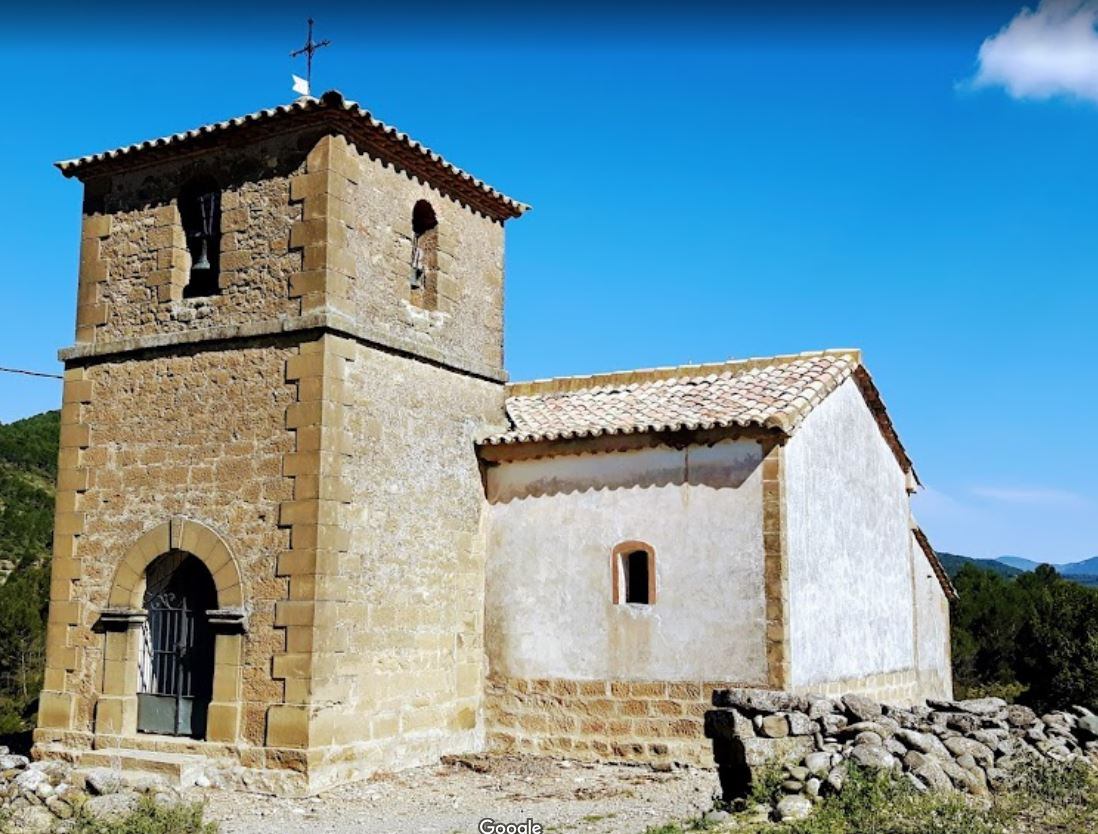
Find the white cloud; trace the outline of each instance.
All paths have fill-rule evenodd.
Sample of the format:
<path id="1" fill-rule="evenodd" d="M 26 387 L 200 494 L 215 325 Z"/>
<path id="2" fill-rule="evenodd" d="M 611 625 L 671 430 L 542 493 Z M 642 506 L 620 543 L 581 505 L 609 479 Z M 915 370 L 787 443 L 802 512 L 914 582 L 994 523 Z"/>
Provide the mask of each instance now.
<path id="1" fill-rule="evenodd" d="M 984 41 L 979 50 L 979 68 L 973 83 L 977 86 L 1003 86 L 1012 97 L 1044 99 L 1055 96 L 1073 96 L 1098 102 L 1098 0 L 1042 0 L 1036 11 L 1024 8 L 997 34 Z"/>
<path id="2" fill-rule="evenodd" d="M 1076 507 L 1085 505 L 1087 501 L 1084 497 L 1071 491 L 1048 488 L 1012 488 L 990 487 L 974 487 L 970 490 L 974 495 L 998 501 L 1017 504 L 1040 505 L 1055 505 L 1067 507 Z"/>

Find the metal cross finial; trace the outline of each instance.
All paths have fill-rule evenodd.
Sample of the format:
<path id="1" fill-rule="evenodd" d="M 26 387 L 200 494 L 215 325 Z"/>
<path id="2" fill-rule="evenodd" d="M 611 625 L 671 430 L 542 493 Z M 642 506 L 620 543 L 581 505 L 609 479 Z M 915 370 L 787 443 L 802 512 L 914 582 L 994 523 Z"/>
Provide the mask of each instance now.
<path id="1" fill-rule="evenodd" d="M 311 66 L 314 53 L 320 49 L 330 45 L 330 41 L 326 39 L 318 42 L 313 40 L 313 32 L 314 20 L 310 17 L 307 22 L 308 28 L 307 41 L 303 47 L 290 53 L 290 57 L 295 58 L 305 53 L 307 60 L 307 69 L 306 80 L 311 92 Z"/>

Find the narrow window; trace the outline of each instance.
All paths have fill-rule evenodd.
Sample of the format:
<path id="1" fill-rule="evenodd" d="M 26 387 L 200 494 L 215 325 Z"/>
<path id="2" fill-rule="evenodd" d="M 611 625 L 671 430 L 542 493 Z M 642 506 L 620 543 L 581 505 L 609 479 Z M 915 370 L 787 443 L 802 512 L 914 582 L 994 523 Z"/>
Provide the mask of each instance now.
<path id="1" fill-rule="evenodd" d="M 199 178 L 189 182 L 180 192 L 179 209 L 187 245 L 191 258 L 189 279 L 183 293 L 185 297 L 199 297 L 217 294 L 219 290 L 219 273 L 221 222 L 221 200 L 220 190 L 211 178 Z"/>
<path id="2" fill-rule="evenodd" d="M 625 572 L 626 597 L 625 602 L 630 603 L 649 604 L 649 586 L 648 553 L 639 550 L 625 554 L 623 568 Z"/>
<path id="3" fill-rule="evenodd" d="M 413 241 L 410 283 L 412 302 L 422 307 L 434 310 L 437 306 L 438 236 L 438 223 L 434 210 L 428 202 L 421 200 L 414 205 L 412 220 Z"/>
<path id="4" fill-rule="evenodd" d="M 620 544 L 614 548 L 612 561 L 614 600 L 615 604 L 633 604 L 650 605 L 654 603 L 656 590 L 654 552 L 650 546 L 641 542 L 631 541 Z"/>

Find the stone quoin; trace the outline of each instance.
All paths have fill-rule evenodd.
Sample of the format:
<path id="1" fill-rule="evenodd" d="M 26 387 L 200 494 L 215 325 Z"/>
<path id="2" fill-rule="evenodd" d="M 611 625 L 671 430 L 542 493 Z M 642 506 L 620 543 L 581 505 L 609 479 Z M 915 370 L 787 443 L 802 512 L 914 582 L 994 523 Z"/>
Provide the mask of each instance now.
<path id="1" fill-rule="evenodd" d="M 860 693 L 901 704 L 951 696 L 948 640 L 950 583 L 910 512 L 909 496 L 920 484 L 858 350 L 844 350 L 508 384 L 503 361 L 504 224 L 529 209 L 464 172 L 334 92 L 186 132 L 58 164 L 84 185 L 75 343 L 66 349 L 47 658 L 34 755 L 75 761 L 103 749 L 138 758 L 190 755 L 222 768 L 240 788 L 298 795 L 455 753 L 494 750 L 661 763 L 712 763 L 702 723 L 713 690 L 741 686 L 821 694 Z"/>

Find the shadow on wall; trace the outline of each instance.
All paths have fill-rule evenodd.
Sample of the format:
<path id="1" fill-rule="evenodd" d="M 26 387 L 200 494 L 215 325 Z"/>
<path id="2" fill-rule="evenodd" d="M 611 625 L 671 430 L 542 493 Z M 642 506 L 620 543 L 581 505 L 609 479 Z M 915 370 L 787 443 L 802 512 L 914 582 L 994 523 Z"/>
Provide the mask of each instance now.
<path id="1" fill-rule="evenodd" d="M 759 442 L 732 440 L 709 445 L 693 445 L 680 449 L 665 447 L 559 456 L 508 462 L 491 467 L 487 473 L 487 492 L 490 503 L 507 503 L 516 499 L 601 490 L 680 486 L 708 487 L 715 489 L 740 487 L 761 464 L 763 455 Z"/>

